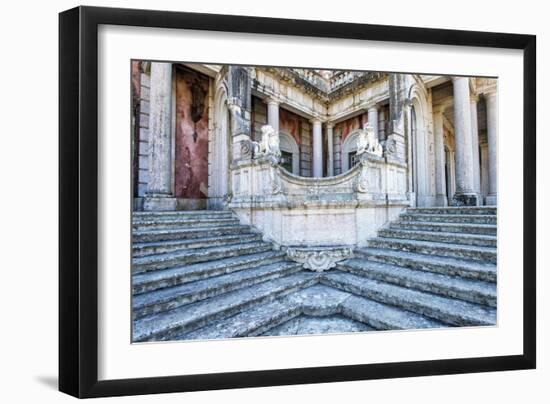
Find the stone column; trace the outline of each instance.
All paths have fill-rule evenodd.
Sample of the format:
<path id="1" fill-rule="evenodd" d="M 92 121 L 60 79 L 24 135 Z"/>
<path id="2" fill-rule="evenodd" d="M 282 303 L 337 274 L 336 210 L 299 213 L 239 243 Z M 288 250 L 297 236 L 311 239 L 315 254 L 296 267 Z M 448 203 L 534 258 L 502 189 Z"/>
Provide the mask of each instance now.
<path id="1" fill-rule="evenodd" d="M 367 112 L 368 114 L 368 123 L 371 124 L 378 139 L 381 140 L 379 136 L 378 117 L 378 106 L 374 106 L 369 108 Z"/>
<path id="2" fill-rule="evenodd" d="M 489 192 L 486 201 L 486 205 L 497 205 L 497 183 L 498 145 L 497 141 L 498 125 L 498 113 L 497 96 L 496 91 L 485 95 L 487 115 L 487 131 L 488 153 L 488 174 Z"/>
<path id="3" fill-rule="evenodd" d="M 385 113 L 384 108 L 380 108 L 378 112 L 378 128 L 379 140 L 382 141 L 386 139 L 385 126 Z"/>
<path id="4" fill-rule="evenodd" d="M 434 137 L 435 175 L 435 180 L 436 202 L 437 206 L 447 206 L 445 171 L 445 158 L 444 141 L 443 118 L 444 107 L 438 107 L 433 109 Z"/>
<path id="5" fill-rule="evenodd" d="M 473 95 L 470 99 L 471 125 L 472 133 L 472 152 L 473 164 L 474 186 L 474 190 L 478 195 L 480 201 L 481 201 L 480 194 L 481 196 L 480 175 L 480 166 L 479 143 L 478 118 L 477 113 L 477 107 L 478 97 Z"/>
<path id="6" fill-rule="evenodd" d="M 312 157 L 313 167 L 313 177 L 323 177 L 323 161 L 322 126 L 321 121 L 317 119 L 311 120 L 312 126 L 313 153 L 313 159 Z"/>
<path id="7" fill-rule="evenodd" d="M 471 124 L 470 99 L 469 78 L 465 77 L 452 77 L 453 87 L 454 116 L 455 136 L 456 190 L 453 199 L 453 205 L 460 206 L 476 206 L 479 202 L 474 188 L 473 161 L 472 131 Z"/>
<path id="8" fill-rule="evenodd" d="M 172 101 L 172 63 L 151 63 L 150 87 L 149 156 L 149 175 L 148 188 L 144 202 L 144 210 L 174 210 L 176 206 L 176 200 L 172 193 L 172 121 L 171 117 Z"/>
<path id="9" fill-rule="evenodd" d="M 327 122 L 326 125 L 327 148 L 328 161 L 327 172 L 327 176 L 334 176 L 334 161 L 333 138 L 333 126 L 334 126 L 332 122 Z"/>
<path id="10" fill-rule="evenodd" d="M 485 200 L 488 194 L 489 190 L 488 179 L 489 181 L 488 174 L 488 170 L 489 166 L 488 161 L 488 148 L 487 143 L 480 143 L 480 155 L 481 165 L 480 169 L 481 173 L 481 182 L 480 191 L 481 197 Z"/>
<path id="11" fill-rule="evenodd" d="M 269 98 L 267 102 L 267 124 L 273 127 L 278 134 L 279 131 L 279 104 L 278 100 L 271 98 Z"/>

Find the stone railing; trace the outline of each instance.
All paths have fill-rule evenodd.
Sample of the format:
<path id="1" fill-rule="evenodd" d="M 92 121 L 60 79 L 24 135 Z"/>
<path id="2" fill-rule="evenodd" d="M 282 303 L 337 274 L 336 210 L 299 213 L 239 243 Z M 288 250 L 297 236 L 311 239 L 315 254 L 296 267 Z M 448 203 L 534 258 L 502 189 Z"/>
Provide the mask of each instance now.
<path id="1" fill-rule="evenodd" d="M 389 161 L 367 145 L 358 158 L 358 164 L 347 172 L 334 177 L 316 178 L 303 177 L 292 174 L 280 167 L 276 156 L 265 152 L 247 160 L 242 160 L 232 163 L 232 198 L 229 206 L 240 218 L 244 223 L 257 227 L 264 235 L 265 239 L 282 246 L 363 246 L 369 238 L 373 237 L 381 226 L 395 218 L 408 203 L 406 188 L 406 165 Z"/>

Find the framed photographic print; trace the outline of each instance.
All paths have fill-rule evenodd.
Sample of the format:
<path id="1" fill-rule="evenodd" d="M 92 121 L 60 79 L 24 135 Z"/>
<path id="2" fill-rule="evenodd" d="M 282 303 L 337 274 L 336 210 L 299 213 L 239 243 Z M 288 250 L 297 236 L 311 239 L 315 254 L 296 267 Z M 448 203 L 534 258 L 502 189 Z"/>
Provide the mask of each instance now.
<path id="1" fill-rule="evenodd" d="M 94 397 L 535 368 L 535 36 L 524 35 L 156 11 L 78 7 L 60 15 L 60 390 L 78 397 Z"/>

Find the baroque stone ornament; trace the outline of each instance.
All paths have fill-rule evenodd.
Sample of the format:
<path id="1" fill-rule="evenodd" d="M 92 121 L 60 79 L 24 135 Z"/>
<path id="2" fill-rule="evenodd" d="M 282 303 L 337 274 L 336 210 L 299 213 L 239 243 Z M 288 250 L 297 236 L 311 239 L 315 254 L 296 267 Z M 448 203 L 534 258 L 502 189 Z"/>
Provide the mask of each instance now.
<path id="1" fill-rule="evenodd" d="M 357 156 L 367 153 L 373 154 L 379 157 L 381 157 L 383 153 L 383 149 L 379 142 L 373 127 L 370 123 L 367 122 L 359 133 L 357 139 Z"/>
<path id="2" fill-rule="evenodd" d="M 279 135 L 272 126 L 268 125 L 264 125 L 261 129 L 262 135 L 261 141 L 255 144 L 255 154 L 257 157 L 268 156 L 273 156 L 278 161 L 281 155 Z"/>
<path id="3" fill-rule="evenodd" d="M 397 144 L 395 140 L 396 139 L 390 138 L 388 139 L 387 139 L 384 146 L 385 150 L 386 156 L 390 156 L 396 153 L 397 149 Z"/>
<path id="4" fill-rule="evenodd" d="M 326 271 L 336 266 L 338 262 L 351 258 L 354 256 L 352 247 L 347 246 L 337 246 L 333 247 L 289 247 L 286 249 L 286 253 L 289 259 L 302 264 L 304 268 L 316 272 L 321 272 Z"/>

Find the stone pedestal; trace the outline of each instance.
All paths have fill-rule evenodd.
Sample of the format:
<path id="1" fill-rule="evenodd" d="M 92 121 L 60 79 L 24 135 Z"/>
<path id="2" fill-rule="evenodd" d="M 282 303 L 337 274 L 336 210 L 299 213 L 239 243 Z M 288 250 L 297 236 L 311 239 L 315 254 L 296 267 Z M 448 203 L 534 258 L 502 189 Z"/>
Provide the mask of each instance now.
<path id="1" fill-rule="evenodd" d="M 456 206 L 475 206 L 479 204 L 479 197 L 474 188 L 473 157 L 472 132 L 471 121 L 469 79 L 466 77 L 453 77 L 454 109 L 455 142 L 456 180 L 456 190 L 451 203 Z"/>
<path id="2" fill-rule="evenodd" d="M 150 211 L 161 210 L 176 210 L 176 199 L 172 193 L 172 122 L 171 117 L 172 95 L 172 63 L 151 63 L 150 91 L 149 148 L 149 176 L 148 187 L 144 201 L 143 208 Z"/>

